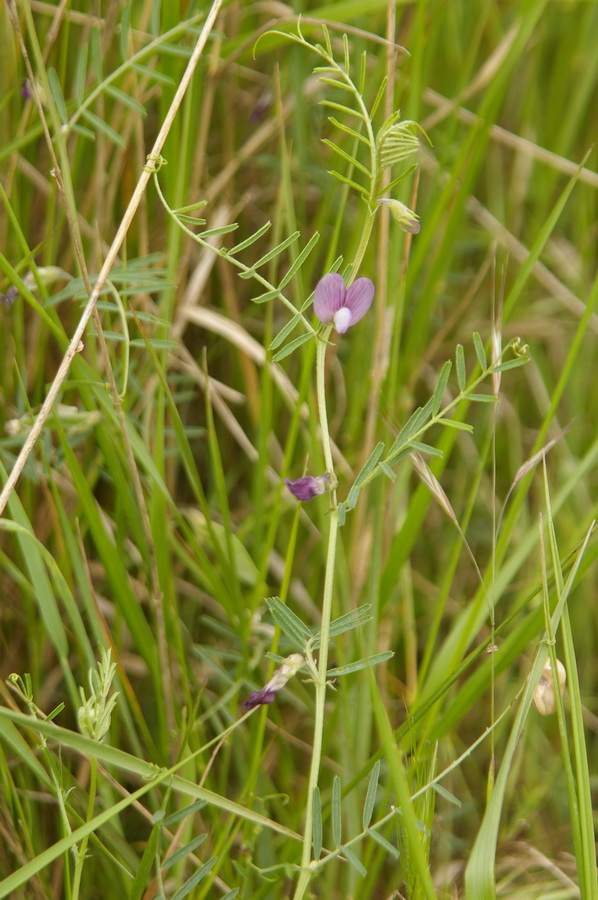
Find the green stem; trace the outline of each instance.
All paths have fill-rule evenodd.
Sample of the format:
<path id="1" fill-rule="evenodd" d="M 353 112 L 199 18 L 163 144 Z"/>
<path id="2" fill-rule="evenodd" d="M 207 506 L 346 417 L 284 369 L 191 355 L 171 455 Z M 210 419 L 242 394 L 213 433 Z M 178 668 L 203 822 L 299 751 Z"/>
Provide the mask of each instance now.
<path id="1" fill-rule="evenodd" d="M 375 212 L 368 212 L 366 220 L 363 227 L 360 239 L 353 263 L 350 276 L 347 282 L 348 287 L 355 279 L 360 267 L 368 245 L 375 218 Z"/>
<path id="2" fill-rule="evenodd" d="M 72 900 L 78 900 L 79 896 L 83 866 L 86 856 L 87 845 L 89 840 L 89 834 L 82 839 L 77 855 L 73 883 Z M 90 762 L 90 786 L 86 822 L 90 822 L 93 817 L 95 804 L 95 800 L 97 785 L 97 761 L 93 756 Z"/>
<path id="3" fill-rule="evenodd" d="M 320 426 L 322 445 L 324 456 L 326 472 L 333 476 L 334 471 L 326 405 L 325 388 L 325 359 L 328 346 L 328 340 L 332 329 L 332 325 L 328 325 L 323 331 L 320 339 L 317 343 L 316 372 L 316 386 L 318 411 Z M 336 506 L 336 502 L 333 502 L 333 506 Z"/>
<path id="4" fill-rule="evenodd" d="M 316 389 L 321 438 L 326 470 L 332 479 L 333 488 L 330 493 L 331 505 L 320 636 L 320 649 L 315 687 L 316 699 L 313 745 L 307 796 L 306 817 L 304 830 L 301 868 L 293 900 L 303 900 L 313 873 L 312 860 L 314 794 L 318 785 L 322 753 L 327 683 L 326 677 L 328 660 L 336 556 L 339 522 L 336 495 L 336 478 L 334 470 L 326 404 L 325 383 L 325 361 L 332 324 L 322 330 L 317 343 L 316 368 Z M 361 264 L 370 238 L 376 213 L 368 211 L 363 227 L 348 283 L 354 280 Z"/>
<path id="5" fill-rule="evenodd" d="M 301 865 L 301 870 L 293 900 L 301 900 L 304 896 L 311 878 L 311 857 L 313 834 L 313 797 L 318 784 L 322 751 L 327 683 L 326 679 L 335 567 L 336 550 L 339 522 L 337 508 L 332 508 L 330 515 L 330 524 L 323 601 L 318 677 L 315 687 L 316 693 L 316 702 L 313 747 L 307 796 L 307 805 Z"/>
<path id="6" fill-rule="evenodd" d="M 313 835 L 313 799 L 315 790 L 318 785 L 322 752 L 327 682 L 326 676 L 327 672 L 336 554 L 339 520 L 336 504 L 336 493 L 333 488 L 330 495 L 331 502 L 330 521 L 323 596 L 319 659 L 315 687 L 316 701 L 313 746 L 307 796 L 306 818 L 304 831 L 301 870 L 293 900 L 301 900 L 304 896 L 311 878 L 311 859 Z M 326 469 L 336 484 L 334 471 L 326 405 L 325 386 L 325 367 L 328 339 L 332 329 L 331 324 L 323 332 L 317 346 L 316 365 L 316 387 L 321 436 Z"/>

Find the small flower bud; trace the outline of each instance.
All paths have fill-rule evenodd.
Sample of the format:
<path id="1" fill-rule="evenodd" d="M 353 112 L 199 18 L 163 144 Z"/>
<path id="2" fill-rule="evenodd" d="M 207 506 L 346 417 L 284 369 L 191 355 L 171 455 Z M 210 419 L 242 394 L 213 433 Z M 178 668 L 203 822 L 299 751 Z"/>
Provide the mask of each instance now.
<path id="1" fill-rule="evenodd" d="M 418 234 L 421 228 L 418 216 L 408 207 L 400 201 L 392 198 L 380 198 L 377 202 L 387 204 L 392 215 L 395 220 L 404 231 L 411 234 Z"/>
<path id="2" fill-rule="evenodd" d="M 543 715 L 548 715 L 552 713 L 556 710 L 556 698 L 554 684 L 553 672 L 550 660 L 548 660 L 544 667 L 539 681 L 534 693 L 533 698 L 534 703 L 539 712 Z M 561 695 L 564 694 L 566 679 L 566 671 L 564 666 L 557 658 L 557 676 L 558 684 Z"/>

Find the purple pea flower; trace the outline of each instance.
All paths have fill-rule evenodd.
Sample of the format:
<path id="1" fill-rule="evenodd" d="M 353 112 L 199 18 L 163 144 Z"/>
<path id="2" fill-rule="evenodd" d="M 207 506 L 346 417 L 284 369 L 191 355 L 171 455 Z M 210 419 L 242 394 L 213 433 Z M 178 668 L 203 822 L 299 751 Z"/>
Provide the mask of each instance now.
<path id="1" fill-rule="evenodd" d="M 252 692 L 247 700 L 243 703 L 243 707 L 247 709 L 252 709 L 260 705 L 264 705 L 271 704 L 275 698 L 277 694 L 305 663 L 305 659 L 301 654 L 295 653 L 285 658 L 280 667 L 273 676 L 261 690 Z"/>
<path id="2" fill-rule="evenodd" d="M 321 278 L 316 287 L 314 299 L 314 311 L 321 322 L 326 323 L 334 321 L 334 325 L 338 333 L 343 334 L 366 314 L 373 300 L 375 289 L 372 281 L 366 277 L 359 277 L 348 289 L 342 276 L 336 273 L 330 273 Z"/>
<path id="3" fill-rule="evenodd" d="M 304 476 L 294 481 L 285 478 L 284 482 L 292 493 L 299 501 L 306 502 L 312 499 L 316 496 L 325 493 L 331 482 L 330 474 L 326 473 L 318 476 Z"/>

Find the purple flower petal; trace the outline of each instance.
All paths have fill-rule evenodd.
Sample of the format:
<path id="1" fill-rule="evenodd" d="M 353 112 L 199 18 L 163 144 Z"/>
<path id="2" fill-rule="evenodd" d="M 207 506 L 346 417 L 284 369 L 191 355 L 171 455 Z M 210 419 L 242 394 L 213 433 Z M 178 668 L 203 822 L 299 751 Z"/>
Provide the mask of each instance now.
<path id="1" fill-rule="evenodd" d="M 5 294 L 0 294 L 0 300 L 6 305 L 10 306 L 19 295 L 18 289 L 14 285 L 10 285 Z"/>
<path id="2" fill-rule="evenodd" d="M 271 704 L 274 700 L 278 691 L 266 688 L 261 690 L 252 692 L 248 698 L 243 704 L 243 707 L 247 709 L 252 709 L 260 705 L 264 705 Z"/>
<path id="3" fill-rule="evenodd" d="M 332 321 L 334 315 L 339 309 L 345 305 L 345 300 L 347 292 L 344 280 L 338 273 L 329 273 L 322 278 L 318 283 L 315 290 L 314 303 L 314 311 L 321 322 L 326 323 Z"/>
<path id="4" fill-rule="evenodd" d="M 284 482 L 296 498 L 302 502 L 306 502 L 325 492 L 330 482 L 330 476 L 326 474 L 318 476 L 304 476 L 294 481 L 285 478 Z"/>
<path id="5" fill-rule="evenodd" d="M 359 278 L 347 289 L 343 278 L 337 273 L 328 273 L 317 284 L 314 297 L 314 311 L 321 322 L 326 323 L 333 321 L 336 329 L 341 335 L 365 315 L 372 303 L 375 289 L 371 279 L 364 277 Z"/>
<path id="6" fill-rule="evenodd" d="M 304 657 L 300 654 L 295 653 L 285 658 L 282 662 L 280 668 L 275 671 L 272 677 L 261 690 L 252 692 L 249 697 L 242 705 L 247 709 L 252 709 L 258 706 L 272 703 L 276 695 L 299 670 L 304 665 L 305 661 Z"/>
<path id="7" fill-rule="evenodd" d="M 375 290 L 373 282 L 368 277 L 360 277 L 348 288 L 346 296 L 345 304 L 351 311 L 351 326 L 358 321 L 367 313 L 373 301 Z"/>

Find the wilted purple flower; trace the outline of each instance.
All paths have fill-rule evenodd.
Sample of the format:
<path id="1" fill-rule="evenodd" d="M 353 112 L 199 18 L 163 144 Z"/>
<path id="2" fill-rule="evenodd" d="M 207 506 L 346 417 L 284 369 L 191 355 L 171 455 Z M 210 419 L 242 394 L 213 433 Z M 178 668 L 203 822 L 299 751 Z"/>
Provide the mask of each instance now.
<path id="1" fill-rule="evenodd" d="M 244 708 L 248 709 L 252 709 L 260 705 L 266 705 L 272 703 L 276 695 L 297 672 L 305 663 L 304 657 L 300 654 L 296 653 L 287 657 L 283 662 L 280 668 L 275 672 L 273 676 L 261 690 L 252 692 L 249 697 L 243 704 Z"/>
<path id="2" fill-rule="evenodd" d="M 270 688 L 265 687 L 261 690 L 252 692 L 247 700 L 244 700 L 243 707 L 247 709 L 252 709 L 260 705 L 266 705 L 270 704 L 274 701 L 277 691 Z"/>
<path id="3" fill-rule="evenodd" d="M 331 482 L 330 474 L 326 473 L 318 476 L 304 476 L 294 481 L 285 478 L 284 482 L 296 498 L 303 502 L 309 501 L 318 495 L 325 493 Z"/>
<path id="4" fill-rule="evenodd" d="M 25 78 L 22 83 L 20 91 L 22 97 L 27 100 L 31 100 L 33 97 L 33 95 L 30 82 L 28 78 Z"/>
<path id="5" fill-rule="evenodd" d="M 336 273 L 330 273 L 321 278 L 316 287 L 314 299 L 314 311 L 321 322 L 326 323 L 333 321 L 337 332 L 344 333 L 365 315 L 372 303 L 375 289 L 372 281 L 366 277 L 359 277 L 348 289 L 342 276 Z"/>
<path id="6" fill-rule="evenodd" d="M 262 94 L 251 111 L 249 117 L 252 122 L 257 123 L 261 121 L 267 111 L 268 111 L 272 104 L 272 95 L 270 91 L 267 91 Z"/>
<path id="7" fill-rule="evenodd" d="M 380 198 L 377 202 L 387 204 L 393 217 L 404 231 L 411 234 L 419 234 L 421 227 L 419 218 L 410 208 L 400 201 L 392 198 Z"/>
<path id="8" fill-rule="evenodd" d="M 19 294 L 18 290 L 15 285 L 11 285 L 7 290 L 5 294 L 0 293 L 0 300 L 5 304 L 9 306 L 11 305 Z"/>

